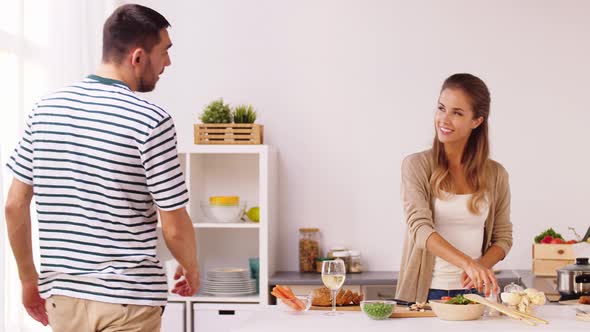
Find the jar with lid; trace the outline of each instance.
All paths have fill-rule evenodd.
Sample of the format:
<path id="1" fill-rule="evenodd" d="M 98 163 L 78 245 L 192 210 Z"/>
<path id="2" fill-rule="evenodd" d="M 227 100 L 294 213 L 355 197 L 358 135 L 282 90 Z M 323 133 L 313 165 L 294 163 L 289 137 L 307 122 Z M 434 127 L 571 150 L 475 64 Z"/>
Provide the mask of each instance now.
<path id="1" fill-rule="evenodd" d="M 332 247 L 328 252 L 326 256 L 330 259 L 334 259 L 334 254 L 335 252 L 339 252 L 348 251 L 349 249 L 339 246 L 335 246 L 337 247 Z"/>
<path id="2" fill-rule="evenodd" d="M 350 270 L 351 261 L 350 260 L 350 256 L 348 251 L 337 251 L 333 253 L 333 258 L 335 259 L 339 259 L 343 260 L 345 265 L 346 270 L 347 274 Z"/>
<path id="3" fill-rule="evenodd" d="M 320 256 L 320 233 L 318 228 L 299 228 L 299 268 L 300 272 L 316 272 L 316 258 Z"/>
<path id="4" fill-rule="evenodd" d="M 328 258 L 326 257 L 319 257 L 317 258 L 316 259 L 316 272 L 318 273 L 322 273 L 322 270 L 323 262 L 331 259 Z"/>
<path id="5" fill-rule="evenodd" d="M 355 250 L 351 250 L 350 252 L 349 250 L 350 260 L 350 268 L 348 272 L 351 273 L 362 273 L 361 255 L 360 251 Z"/>

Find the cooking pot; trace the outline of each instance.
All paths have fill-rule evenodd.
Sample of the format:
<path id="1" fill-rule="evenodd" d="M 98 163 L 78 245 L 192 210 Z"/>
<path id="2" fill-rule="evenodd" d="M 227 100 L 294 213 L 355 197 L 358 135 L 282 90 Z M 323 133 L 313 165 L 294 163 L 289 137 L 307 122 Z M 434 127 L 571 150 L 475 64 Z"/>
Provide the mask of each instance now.
<path id="1" fill-rule="evenodd" d="M 590 295 L 590 265 L 589 260 L 586 256 L 582 258 L 576 258 L 575 264 L 568 265 L 557 270 L 557 286 L 559 293 L 563 296 L 573 296 Z"/>

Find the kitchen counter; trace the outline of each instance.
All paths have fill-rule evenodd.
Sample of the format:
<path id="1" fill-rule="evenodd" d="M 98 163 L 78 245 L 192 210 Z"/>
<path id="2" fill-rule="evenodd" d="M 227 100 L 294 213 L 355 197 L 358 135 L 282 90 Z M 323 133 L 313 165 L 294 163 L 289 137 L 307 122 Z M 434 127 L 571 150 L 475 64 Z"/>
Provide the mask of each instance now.
<path id="1" fill-rule="evenodd" d="M 369 272 L 355 273 L 350 273 L 346 274 L 345 285 L 393 285 L 397 283 L 399 272 L 395 271 L 367 271 Z M 278 272 L 271 276 L 269 280 L 269 285 L 322 285 L 321 274 L 319 273 L 305 273 L 289 271 L 282 272 Z"/>
<path id="2" fill-rule="evenodd" d="M 236 332 L 264 332 L 287 331 L 307 332 L 314 331 L 322 332 L 331 331 L 394 331 L 423 331 L 434 330 L 438 332 L 470 331 L 477 330 L 478 332 L 521 331 L 586 331 L 590 330 L 590 322 L 576 320 L 574 311 L 571 306 L 559 305 L 546 305 L 537 309 L 536 315 L 549 321 L 549 325 L 529 326 L 522 322 L 514 320 L 506 316 L 494 317 L 483 317 L 479 320 L 471 321 L 444 321 L 437 318 L 397 318 L 379 321 L 371 320 L 361 312 L 344 312 L 338 316 L 326 316 L 323 311 L 309 311 L 301 313 L 290 313 L 281 311 L 275 306 L 270 306 L 266 309 L 255 313 L 239 328 L 231 331 Z"/>
<path id="3" fill-rule="evenodd" d="M 370 271 L 356 274 L 348 273 L 344 285 L 395 285 L 399 276 L 399 272 L 395 271 Z M 270 286 L 279 285 L 322 285 L 321 277 L 321 273 L 304 273 L 288 271 L 284 272 L 278 272 L 272 275 L 269 280 Z M 495 274 L 500 284 L 507 284 L 511 282 L 520 283 L 519 273 L 526 272 L 522 270 L 502 270 Z"/>

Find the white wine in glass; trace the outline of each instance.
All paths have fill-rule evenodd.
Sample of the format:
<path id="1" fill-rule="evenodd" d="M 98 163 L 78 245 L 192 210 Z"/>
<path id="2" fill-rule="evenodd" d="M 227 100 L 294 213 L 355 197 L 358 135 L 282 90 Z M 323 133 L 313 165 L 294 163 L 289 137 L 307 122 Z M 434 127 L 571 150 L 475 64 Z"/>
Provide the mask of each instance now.
<path id="1" fill-rule="evenodd" d="M 327 313 L 329 315 L 337 315 L 336 308 L 335 309 L 337 291 L 341 288 L 345 280 L 346 276 L 346 271 L 344 262 L 340 258 L 335 260 L 324 261 L 322 267 L 322 281 L 326 287 L 331 290 L 332 298 L 332 311 Z"/>

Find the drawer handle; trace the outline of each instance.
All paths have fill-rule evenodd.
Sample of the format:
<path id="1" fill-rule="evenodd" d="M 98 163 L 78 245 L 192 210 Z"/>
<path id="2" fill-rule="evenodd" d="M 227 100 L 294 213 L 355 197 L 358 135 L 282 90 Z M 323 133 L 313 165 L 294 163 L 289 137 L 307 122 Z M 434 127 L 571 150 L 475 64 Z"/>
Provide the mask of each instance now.
<path id="1" fill-rule="evenodd" d="M 235 315 L 235 310 L 219 310 L 219 315 Z"/>
<path id="2" fill-rule="evenodd" d="M 556 252 L 560 255 L 561 255 L 565 253 L 566 252 L 562 249 L 560 249 Z"/>

